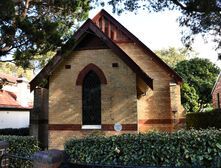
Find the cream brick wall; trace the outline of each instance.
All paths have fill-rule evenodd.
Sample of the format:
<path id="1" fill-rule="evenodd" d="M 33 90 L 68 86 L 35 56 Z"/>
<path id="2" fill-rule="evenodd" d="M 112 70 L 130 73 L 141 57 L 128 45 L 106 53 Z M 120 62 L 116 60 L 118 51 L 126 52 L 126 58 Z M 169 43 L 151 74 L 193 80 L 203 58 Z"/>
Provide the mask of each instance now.
<path id="1" fill-rule="evenodd" d="M 77 86 L 76 83 L 77 77 L 80 71 L 86 66 L 91 63 L 95 64 L 97 66 L 103 71 L 105 76 L 107 80 L 107 84 L 101 86 L 101 110 L 102 124 L 114 124 L 119 121 L 122 124 L 137 124 L 137 109 L 136 86 L 136 74 L 117 56 L 109 49 L 101 49 L 99 50 L 90 50 L 76 51 L 65 60 L 53 73 L 50 77 L 49 82 L 49 124 L 82 124 L 82 86 Z M 112 67 L 112 63 L 118 63 L 120 67 Z M 71 65 L 71 69 L 66 69 L 64 68 L 66 64 Z M 62 134 L 66 131 L 56 131 Z M 49 136 L 49 147 L 51 141 Z M 54 138 L 53 141 L 57 141 Z"/>
<path id="2" fill-rule="evenodd" d="M 118 43 L 118 46 L 131 57 L 134 61 L 136 63 L 140 66 L 142 70 L 148 74 L 152 79 L 159 81 L 163 81 L 161 80 L 166 81 L 164 80 L 168 81 L 172 80 L 169 73 L 160 65 L 158 63 L 154 62 L 152 58 L 145 53 L 144 52 L 143 50 L 134 43 Z M 155 84 L 158 83 L 157 81 Z"/>
<path id="3" fill-rule="evenodd" d="M 185 110 L 181 103 L 181 96 L 180 85 L 171 85 L 170 88 L 171 101 L 171 105 L 172 111 L 177 111 L 176 114 L 176 119 L 183 118 L 185 117 Z"/>
<path id="4" fill-rule="evenodd" d="M 138 119 L 140 120 L 157 119 L 161 120 L 162 119 L 173 119 L 173 116 L 171 108 L 171 101 L 173 98 L 170 94 L 170 82 L 173 81 L 173 80 L 170 74 L 160 65 L 156 62 L 149 56 L 139 47 L 134 43 L 119 43 L 118 46 L 122 49 L 132 58 L 135 63 L 139 65 L 144 72 L 153 79 L 153 90 L 149 88 L 148 90 L 147 88 L 146 94 L 142 96 L 138 99 Z M 142 131 L 147 131 L 153 128 L 154 129 L 167 130 L 171 130 L 173 126 L 170 124 L 166 124 L 162 125 L 158 124 L 147 124 L 143 125 L 139 124 L 139 130 Z M 179 98 L 174 101 L 179 104 L 181 103 Z"/>
<path id="5" fill-rule="evenodd" d="M 134 61 L 137 64 L 153 79 L 153 90 L 146 85 L 142 80 L 137 78 L 134 72 L 117 56 L 109 49 L 91 50 L 76 51 L 65 60 L 54 72 L 50 77 L 49 86 L 49 124 L 82 124 L 82 87 L 76 85 L 77 76 L 82 69 L 89 64 L 92 63 L 98 66 L 104 73 L 107 79 L 107 85 L 102 85 L 101 90 L 102 90 L 101 97 L 102 124 L 114 124 L 119 121 L 122 124 L 136 124 L 140 121 L 151 120 L 157 120 L 160 122 L 171 121 L 173 118 L 172 108 L 177 104 L 178 112 L 179 117 L 183 116 L 183 111 L 180 100 L 180 86 L 178 85 L 171 90 L 170 83 L 173 80 L 168 72 L 155 62 L 138 47 L 132 43 L 127 44 L 121 43 L 119 45 Z M 65 140 L 69 139 L 73 135 L 80 137 L 91 134 L 90 132 L 80 131 L 55 131 L 49 130 L 49 147 L 62 146 Z M 171 131 L 174 127 L 174 123 L 158 123 L 152 124 L 139 124 L 138 128 L 140 132 L 145 132 L 153 129 Z M 146 92 L 137 99 L 137 92 L 136 87 L 140 87 L 145 88 Z M 118 62 L 119 67 L 115 68 L 112 67 L 112 63 Z M 114 131 L 105 131 L 104 135 L 114 134 Z M 71 65 L 71 69 L 66 69 L 64 68 L 66 64 Z M 175 96 L 170 93 L 175 92 Z"/>

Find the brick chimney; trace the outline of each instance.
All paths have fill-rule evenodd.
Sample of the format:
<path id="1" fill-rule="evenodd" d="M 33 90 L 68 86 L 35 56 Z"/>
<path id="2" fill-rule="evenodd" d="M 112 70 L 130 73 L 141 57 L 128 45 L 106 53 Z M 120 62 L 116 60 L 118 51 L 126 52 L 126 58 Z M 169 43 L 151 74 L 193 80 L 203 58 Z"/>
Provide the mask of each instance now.
<path id="1" fill-rule="evenodd" d="M 24 107 L 28 107 L 29 105 L 29 99 L 30 91 L 28 87 L 28 80 L 24 77 L 19 77 L 17 80 L 17 101 L 20 105 Z"/>

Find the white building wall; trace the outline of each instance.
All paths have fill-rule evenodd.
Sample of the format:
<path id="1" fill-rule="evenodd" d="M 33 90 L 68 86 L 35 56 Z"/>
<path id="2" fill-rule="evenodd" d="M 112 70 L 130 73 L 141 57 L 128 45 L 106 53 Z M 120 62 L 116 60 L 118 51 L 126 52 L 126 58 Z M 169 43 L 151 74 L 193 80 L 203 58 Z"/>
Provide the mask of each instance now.
<path id="1" fill-rule="evenodd" d="M 7 128 L 20 128 L 29 127 L 29 123 L 30 113 L 29 111 L 0 111 L 0 129 Z"/>
<path id="2" fill-rule="evenodd" d="M 8 85 L 3 85 L 2 91 L 3 90 L 15 93 L 17 92 L 17 84 L 6 84 Z"/>

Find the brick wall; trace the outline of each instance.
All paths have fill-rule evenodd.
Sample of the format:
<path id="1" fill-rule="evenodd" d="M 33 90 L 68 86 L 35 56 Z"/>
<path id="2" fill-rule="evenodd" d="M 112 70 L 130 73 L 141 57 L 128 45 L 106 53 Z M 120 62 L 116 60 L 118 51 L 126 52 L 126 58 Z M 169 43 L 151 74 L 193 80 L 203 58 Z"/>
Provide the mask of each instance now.
<path id="1" fill-rule="evenodd" d="M 134 43 L 119 43 L 118 45 L 133 59 L 135 63 L 137 63 L 142 69 L 145 72 L 153 79 L 153 91 L 149 88 L 146 89 L 146 93 L 141 96 L 138 100 L 138 112 L 139 126 L 139 130 L 143 132 L 153 129 L 170 131 L 173 130 L 174 126 L 172 107 L 175 104 L 177 104 L 177 112 L 181 115 L 183 115 L 183 109 L 181 104 L 180 95 L 180 87 L 181 86 L 177 85 L 176 90 L 176 94 L 174 94 L 178 96 L 171 95 L 170 84 L 174 80 L 171 76 L 171 74 L 166 71 L 163 67 L 156 62 Z M 137 85 L 141 85 L 139 81 Z"/>
<path id="2" fill-rule="evenodd" d="M 146 85 L 124 62 L 109 49 L 89 50 L 76 51 L 60 64 L 55 71 L 50 77 L 49 84 L 49 148 L 63 148 L 63 143 L 71 137 L 83 137 L 94 133 L 93 130 L 81 130 L 82 122 L 82 85 L 76 85 L 77 76 L 82 69 L 89 64 L 92 63 L 99 67 L 103 72 L 107 80 L 107 84 L 102 84 L 101 89 L 101 101 L 102 129 L 97 131 L 100 134 L 110 135 L 115 134 L 113 127 L 114 124 L 118 122 L 123 125 L 123 132 L 127 132 L 136 133 L 137 131 L 144 132 L 154 129 L 161 130 L 172 131 L 177 123 L 175 119 L 172 110 L 176 109 L 176 116 L 178 120 L 184 118 L 184 112 L 180 100 L 180 86 L 178 85 L 171 88 L 170 83 L 174 81 L 170 74 L 156 62 L 133 43 L 125 44 L 120 42 L 119 46 L 153 79 L 153 90 Z M 112 63 L 118 63 L 120 67 L 112 67 Z M 65 69 L 65 65 L 70 65 L 71 69 Z M 137 89 L 141 90 L 141 94 L 137 96 Z"/>
<path id="3" fill-rule="evenodd" d="M 107 84 L 102 84 L 101 89 L 101 113 L 102 119 L 101 123 L 105 133 L 109 131 L 113 130 L 113 125 L 118 122 L 123 124 L 123 128 L 136 131 L 137 117 L 136 76 L 134 72 L 117 56 L 109 49 L 101 49 L 99 50 L 90 50 L 76 51 L 63 62 L 50 77 L 49 94 L 49 147 L 51 148 L 56 146 L 62 147 L 65 140 L 72 136 L 79 136 L 85 135 L 85 131 L 81 131 L 82 119 L 82 92 L 81 94 L 82 86 L 80 85 L 76 85 L 77 76 L 82 69 L 89 64 L 92 63 L 99 67 L 103 72 L 107 80 Z M 112 67 L 112 63 L 118 63 L 119 67 Z M 71 65 L 71 69 L 65 69 L 65 65 Z M 67 133 L 67 131 L 74 131 L 74 133 Z M 55 141 L 56 145 L 53 144 Z"/>
<path id="4" fill-rule="evenodd" d="M 216 109 L 219 107 L 221 107 L 221 75 L 219 75 L 217 82 L 214 89 L 212 93 L 212 96 L 213 108 Z M 218 106 L 218 97 L 219 95 L 219 100 L 220 106 Z"/>
<path id="5" fill-rule="evenodd" d="M 185 116 L 186 112 L 184 108 L 181 103 L 181 96 L 180 89 L 180 85 L 174 84 L 176 83 L 171 83 L 170 85 L 170 89 L 171 105 L 171 109 L 173 114 L 173 118 L 174 122 L 173 120 L 174 127 L 173 129 L 183 128 L 185 125 Z"/>

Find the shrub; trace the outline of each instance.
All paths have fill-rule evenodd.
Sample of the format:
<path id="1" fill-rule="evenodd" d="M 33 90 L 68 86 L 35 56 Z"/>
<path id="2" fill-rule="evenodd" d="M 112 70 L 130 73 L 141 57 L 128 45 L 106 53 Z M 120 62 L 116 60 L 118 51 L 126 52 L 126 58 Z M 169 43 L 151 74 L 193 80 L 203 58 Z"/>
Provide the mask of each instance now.
<path id="1" fill-rule="evenodd" d="M 203 129 L 211 127 L 220 128 L 221 128 L 221 111 L 219 110 L 212 110 L 214 111 L 205 112 L 191 113 L 187 113 L 186 118 L 186 125 L 188 129 L 191 128 L 198 129 L 203 128 Z"/>
<path id="2" fill-rule="evenodd" d="M 9 154 L 11 154 L 24 157 L 31 157 L 31 155 L 40 150 L 38 146 L 38 142 L 34 137 L 26 136 L 0 136 L 0 141 L 7 141 L 9 144 Z M 23 161 L 18 159 L 10 159 L 10 166 L 11 168 L 15 168 L 22 167 L 22 168 L 31 167 L 31 163 L 27 161 Z"/>
<path id="3" fill-rule="evenodd" d="M 182 166 L 189 167 L 194 166 L 206 167 L 217 166 L 217 158 L 221 156 L 221 130 L 215 130 L 211 129 L 209 130 L 190 130 L 188 131 L 182 130 L 172 133 L 164 133 L 152 132 L 145 134 L 126 134 L 118 136 L 104 137 L 89 137 L 82 139 L 71 139 L 65 143 L 65 151 L 69 157 L 69 158 L 72 163 L 89 164 L 125 165 L 132 166 L 138 165 L 139 166 Z"/>
<path id="4" fill-rule="evenodd" d="M 6 128 L 4 129 L 0 129 L 0 135 L 11 135 L 24 136 L 28 136 L 29 134 L 29 128 Z"/>

